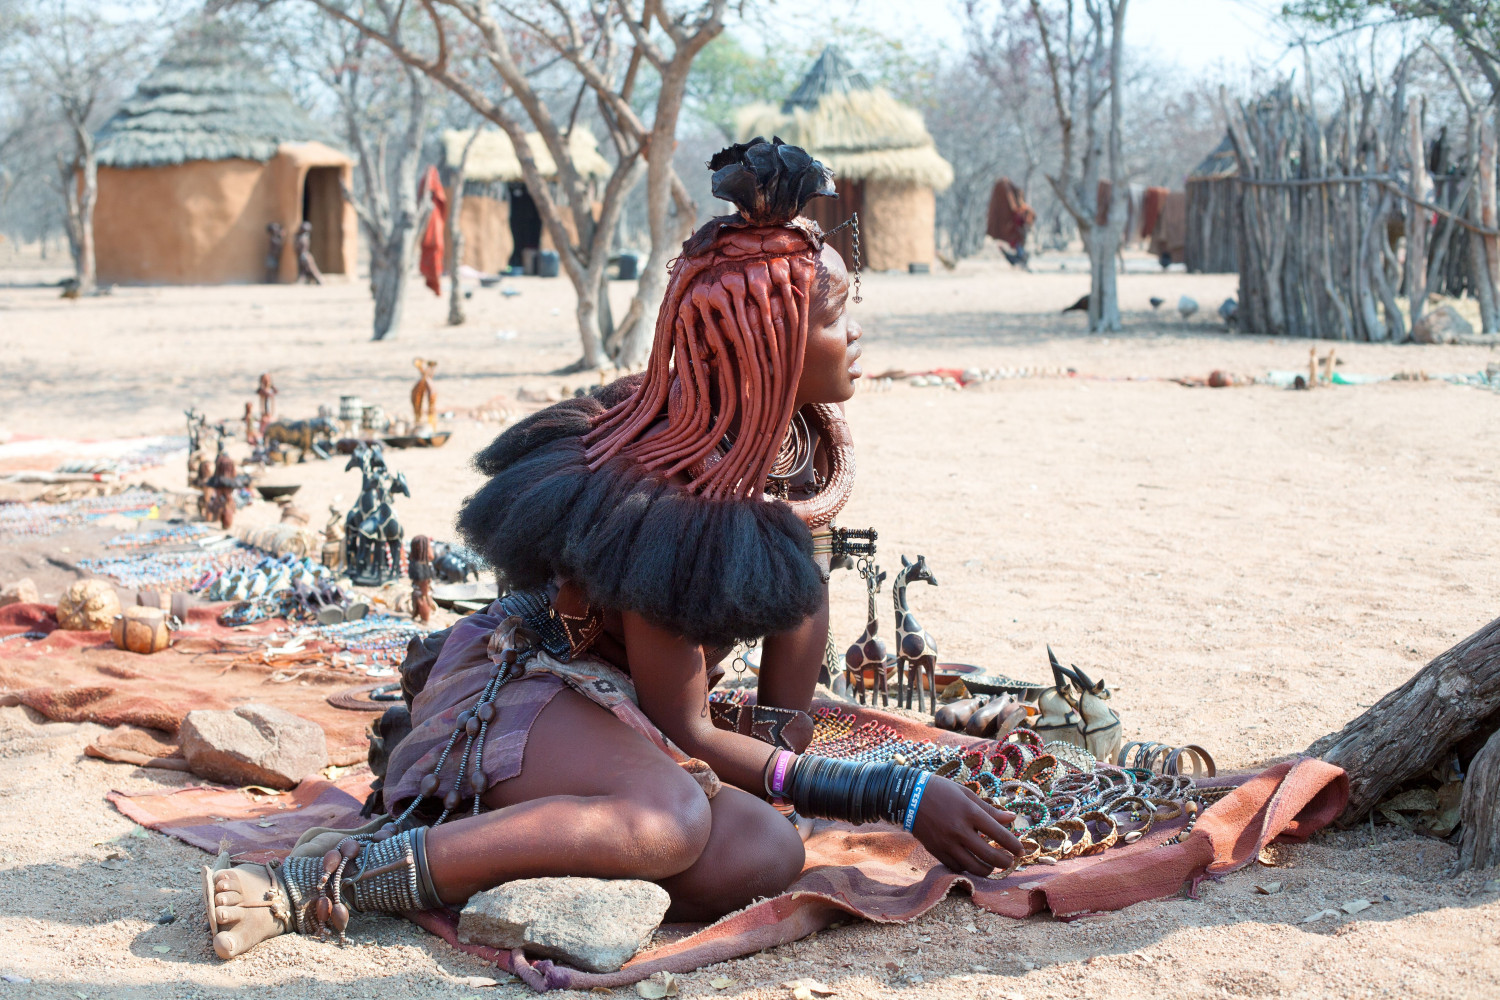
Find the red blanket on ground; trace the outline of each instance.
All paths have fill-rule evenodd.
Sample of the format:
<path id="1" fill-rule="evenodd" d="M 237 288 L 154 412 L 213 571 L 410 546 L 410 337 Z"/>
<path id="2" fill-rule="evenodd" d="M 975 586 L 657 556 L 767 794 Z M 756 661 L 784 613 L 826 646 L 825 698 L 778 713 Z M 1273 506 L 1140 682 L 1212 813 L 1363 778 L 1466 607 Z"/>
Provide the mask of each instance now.
<path id="1" fill-rule="evenodd" d="M 366 729 L 375 713 L 342 710 L 328 703 L 327 696 L 370 680 L 351 673 L 258 666 L 244 647 L 233 644 L 251 635 L 268 634 L 284 623 L 277 621 L 244 629 L 224 628 L 215 621 L 222 604 L 190 609 L 189 629 L 175 633 L 172 648 L 147 656 L 116 649 L 106 631 L 69 631 L 58 629 L 53 605 L 17 604 L 0 608 L 0 638 L 24 632 L 46 632 L 46 638 L 34 641 L 17 639 L 0 644 L 0 703 L 23 704 L 56 721 L 87 721 L 113 727 L 139 727 L 160 732 L 170 744 L 185 714 L 194 709 L 224 709 L 250 702 L 268 704 L 320 724 L 327 735 L 331 762 L 343 766 L 365 761 L 367 753 Z"/>
<path id="2" fill-rule="evenodd" d="M 836 823 L 821 823 L 807 844 L 806 864 L 800 879 L 780 896 L 758 902 L 709 926 L 680 928 L 682 937 L 640 954 L 616 973 L 594 974 L 526 956 L 523 951 L 503 952 L 457 941 L 457 912 L 442 910 L 408 915 L 412 920 L 462 950 L 489 959 L 538 990 L 616 987 L 644 979 L 659 971 L 682 973 L 805 937 L 848 914 L 884 923 L 909 922 L 933 907 L 957 885 L 967 889 L 976 904 L 996 914 L 1022 919 L 1046 909 L 1063 919 L 1172 895 L 1202 879 L 1246 865 L 1270 842 L 1302 841 L 1337 817 L 1348 797 L 1347 779 L 1340 769 L 1316 760 L 1296 758 L 1258 773 L 1214 782 L 1239 781 L 1239 788 L 1204 812 L 1191 836 L 1181 844 L 1163 846 L 1183 821 L 1160 825 L 1138 843 L 1048 867 L 1028 867 L 1002 880 L 974 879 L 945 869 L 909 835 L 888 826 L 853 827 Z M 310 826 L 356 827 L 368 772 L 339 782 L 304 782 L 294 794 L 273 802 L 236 790 L 195 787 L 174 792 L 137 795 L 111 793 L 110 800 L 132 820 L 215 853 L 222 841 L 238 859 L 263 861 L 282 856 Z M 859 714 L 891 724 L 894 717 L 862 710 Z"/>

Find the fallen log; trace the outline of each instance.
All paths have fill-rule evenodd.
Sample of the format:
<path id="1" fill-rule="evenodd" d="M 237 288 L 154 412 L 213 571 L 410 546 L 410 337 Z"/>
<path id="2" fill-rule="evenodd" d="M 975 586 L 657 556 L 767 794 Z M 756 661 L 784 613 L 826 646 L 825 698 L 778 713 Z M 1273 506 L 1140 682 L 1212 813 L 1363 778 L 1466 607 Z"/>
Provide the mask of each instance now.
<path id="1" fill-rule="evenodd" d="M 1341 767 L 1350 775 L 1350 798 L 1338 822 L 1346 826 L 1362 820 L 1378 803 L 1407 782 L 1424 777 L 1456 756 L 1469 771 L 1462 804 L 1465 846 L 1473 840 L 1472 856 L 1500 860 L 1500 738 L 1494 735 L 1500 726 L 1500 622 L 1498 618 L 1431 661 L 1428 665 L 1338 732 L 1315 741 L 1305 752 Z M 1477 825 L 1471 832 L 1470 817 Z"/>

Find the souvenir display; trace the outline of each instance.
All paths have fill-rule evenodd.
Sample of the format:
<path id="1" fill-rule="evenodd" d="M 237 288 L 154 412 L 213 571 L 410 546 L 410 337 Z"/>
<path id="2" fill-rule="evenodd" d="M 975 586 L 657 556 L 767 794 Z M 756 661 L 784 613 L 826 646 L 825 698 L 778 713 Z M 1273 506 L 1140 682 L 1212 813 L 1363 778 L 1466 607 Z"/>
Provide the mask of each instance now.
<path id="1" fill-rule="evenodd" d="M 345 471 L 359 467 L 362 477 L 361 493 L 345 518 L 345 561 L 350 580 L 358 586 L 377 586 L 399 577 L 402 571 L 403 529 L 391 505 L 395 494 L 411 496 L 404 475 L 388 471 L 380 446 L 367 446 L 359 449 L 349 461 Z"/>
<path id="2" fill-rule="evenodd" d="M 434 562 L 434 547 L 431 539 L 424 535 L 417 535 L 411 541 L 408 563 L 408 573 L 412 586 L 412 612 L 415 619 L 425 625 L 430 622 L 435 607 L 432 596 L 433 579 L 435 575 Z"/>
<path id="3" fill-rule="evenodd" d="M 436 429 L 435 393 L 432 376 L 438 365 L 437 361 L 418 358 L 413 362 L 420 375 L 411 392 L 411 400 L 414 414 L 413 419 L 413 426 L 417 433 L 421 433 L 421 427 L 425 424 L 428 433 Z"/>
<path id="4" fill-rule="evenodd" d="M 144 488 L 133 487 L 113 495 L 81 498 L 57 503 L 29 502 L 0 504 L 0 536 L 47 536 L 69 527 L 85 524 L 115 514 L 138 518 L 150 518 L 173 499 L 168 495 Z"/>
<path id="5" fill-rule="evenodd" d="M 157 608 L 138 606 L 126 609 L 112 620 L 111 637 L 116 648 L 142 654 L 150 654 L 166 648 L 170 642 L 166 613 Z"/>
<path id="6" fill-rule="evenodd" d="M 907 587 L 913 581 L 924 581 L 933 586 L 938 583 L 928 568 L 924 556 L 919 555 L 915 564 L 902 556 L 902 567 L 891 584 L 895 614 L 897 695 L 899 705 L 910 709 L 914 692 L 918 711 L 924 710 L 923 700 L 924 690 L 931 695 L 933 713 L 938 708 L 935 675 L 937 652 L 936 643 L 928 632 L 920 626 L 910 611 L 907 596 Z"/>

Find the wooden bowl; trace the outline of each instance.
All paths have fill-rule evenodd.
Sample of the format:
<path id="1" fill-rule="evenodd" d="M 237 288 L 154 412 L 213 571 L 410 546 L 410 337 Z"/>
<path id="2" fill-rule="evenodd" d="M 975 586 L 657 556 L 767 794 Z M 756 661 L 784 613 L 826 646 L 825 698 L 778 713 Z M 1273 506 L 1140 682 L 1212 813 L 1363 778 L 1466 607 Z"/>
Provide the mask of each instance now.
<path id="1" fill-rule="evenodd" d="M 256 486 L 257 491 L 264 500 L 271 501 L 283 496 L 291 496 L 300 490 L 300 484 L 294 485 L 260 485 Z"/>
<path id="2" fill-rule="evenodd" d="M 492 582 L 468 582 L 464 583 L 437 585 L 432 588 L 431 595 L 434 602 L 440 607 L 453 611 L 470 612 L 483 609 L 497 599 L 497 586 Z"/>

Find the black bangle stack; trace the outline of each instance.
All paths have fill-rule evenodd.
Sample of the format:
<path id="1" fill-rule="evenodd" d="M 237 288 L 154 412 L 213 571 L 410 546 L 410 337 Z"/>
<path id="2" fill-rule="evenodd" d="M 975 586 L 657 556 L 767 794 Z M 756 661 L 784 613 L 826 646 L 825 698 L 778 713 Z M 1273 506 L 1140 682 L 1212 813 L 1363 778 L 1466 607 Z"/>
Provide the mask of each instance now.
<path id="1" fill-rule="evenodd" d="M 917 790 L 930 775 L 915 768 L 888 762 L 856 762 L 802 754 L 792 765 L 786 781 L 788 795 L 799 814 L 806 817 L 832 819 L 858 824 L 884 820 L 910 829 L 921 797 Z"/>

